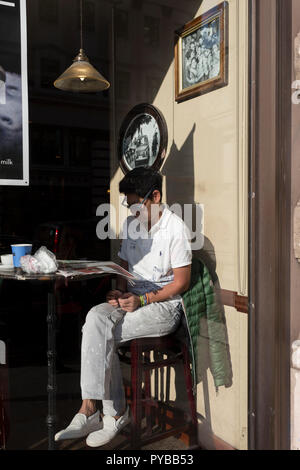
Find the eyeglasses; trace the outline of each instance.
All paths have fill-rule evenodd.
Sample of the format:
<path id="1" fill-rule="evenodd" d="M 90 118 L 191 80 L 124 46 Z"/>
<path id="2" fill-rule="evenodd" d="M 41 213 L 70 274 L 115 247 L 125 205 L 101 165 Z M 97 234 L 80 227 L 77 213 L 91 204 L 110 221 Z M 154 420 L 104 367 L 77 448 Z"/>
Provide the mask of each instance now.
<path id="1" fill-rule="evenodd" d="M 140 203 L 136 203 L 128 204 L 127 201 L 127 196 L 125 196 L 121 204 L 128 209 L 132 206 L 136 204 L 137 205 L 137 209 L 142 208 L 142 207 L 146 201 L 152 193 L 154 191 L 154 187 L 151 187 L 151 188 L 144 198 L 142 202 Z"/>

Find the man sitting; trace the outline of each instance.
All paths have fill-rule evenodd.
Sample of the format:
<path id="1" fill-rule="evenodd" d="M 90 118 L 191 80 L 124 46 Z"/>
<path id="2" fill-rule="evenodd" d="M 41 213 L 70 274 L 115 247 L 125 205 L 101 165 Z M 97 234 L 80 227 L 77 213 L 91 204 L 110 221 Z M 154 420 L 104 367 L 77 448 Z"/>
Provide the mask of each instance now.
<path id="1" fill-rule="evenodd" d="M 123 343 L 135 338 L 165 336 L 176 330 L 180 323 L 182 312 L 180 295 L 189 288 L 191 269 L 191 250 L 188 229 L 182 220 L 161 203 L 162 193 L 162 177 L 159 173 L 149 168 L 136 168 L 127 174 L 119 184 L 119 191 L 125 195 L 124 205 L 130 209 L 132 215 L 127 218 L 123 227 L 122 242 L 119 254 L 121 266 L 140 279 L 133 285 L 127 285 L 126 279 L 118 278 L 116 289 L 107 293 L 107 302 L 93 307 L 87 315 L 83 330 L 81 356 L 81 379 L 82 405 L 68 427 L 56 434 L 55 440 L 79 438 L 88 436 L 86 442 L 88 446 L 95 447 L 101 446 L 111 441 L 121 429 L 129 423 L 129 410 L 126 404 L 122 377 L 117 349 Z M 97 400 L 102 400 L 103 412 L 102 422 L 96 404 Z"/>

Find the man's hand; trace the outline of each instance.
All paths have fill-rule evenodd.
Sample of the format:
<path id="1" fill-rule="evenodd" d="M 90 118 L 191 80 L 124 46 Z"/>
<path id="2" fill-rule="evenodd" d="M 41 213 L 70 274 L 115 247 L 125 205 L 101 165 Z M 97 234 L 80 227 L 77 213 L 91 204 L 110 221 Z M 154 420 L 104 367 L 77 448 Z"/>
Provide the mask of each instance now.
<path id="1" fill-rule="evenodd" d="M 107 302 L 111 305 L 117 307 L 119 306 L 119 302 L 118 300 L 123 294 L 123 292 L 119 290 L 112 290 L 107 293 L 106 298 Z"/>
<path id="2" fill-rule="evenodd" d="M 141 306 L 140 298 L 136 295 L 128 292 L 124 294 L 118 299 L 120 307 L 124 310 L 128 312 L 132 312 L 134 311 Z"/>

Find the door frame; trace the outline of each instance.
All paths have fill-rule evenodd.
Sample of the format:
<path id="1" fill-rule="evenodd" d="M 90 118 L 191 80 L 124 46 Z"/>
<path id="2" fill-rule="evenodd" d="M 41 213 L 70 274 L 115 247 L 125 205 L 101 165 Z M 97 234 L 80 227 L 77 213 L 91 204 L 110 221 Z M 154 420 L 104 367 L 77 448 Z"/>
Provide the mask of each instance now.
<path id="1" fill-rule="evenodd" d="M 248 449 L 268 450 L 290 449 L 290 271 L 291 233 L 291 94 L 292 72 L 292 0 L 249 0 L 249 337 L 249 343 L 248 430 Z"/>

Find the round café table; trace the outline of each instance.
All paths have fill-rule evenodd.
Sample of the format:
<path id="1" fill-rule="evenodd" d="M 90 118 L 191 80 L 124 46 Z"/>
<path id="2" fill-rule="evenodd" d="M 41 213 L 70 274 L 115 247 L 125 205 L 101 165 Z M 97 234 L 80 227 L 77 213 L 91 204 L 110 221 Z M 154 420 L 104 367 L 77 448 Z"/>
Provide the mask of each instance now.
<path id="1" fill-rule="evenodd" d="M 56 419 L 56 292 L 60 285 L 68 286 L 69 282 L 76 281 L 87 280 L 92 278 L 103 277 L 109 275 L 106 273 L 99 273 L 95 272 L 87 273 L 74 273 L 71 265 L 66 264 L 62 261 L 59 266 L 59 270 L 62 266 L 65 272 L 70 271 L 71 275 L 67 277 L 59 273 L 49 274 L 28 274 L 23 272 L 21 268 L 8 269 L 6 270 L 2 268 L 0 272 L 0 280 L 11 280 L 23 282 L 44 283 L 48 283 L 47 314 L 47 368 L 48 376 L 47 387 L 48 409 L 48 414 L 46 419 L 46 423 L 48 431 L 48 450 L 55 450 L 55 443 L 54 439 Z M 81 263 L 82 269 L 92 262 L 88 261 L 81 262 L 76 260 L 76 263 Z"/>

